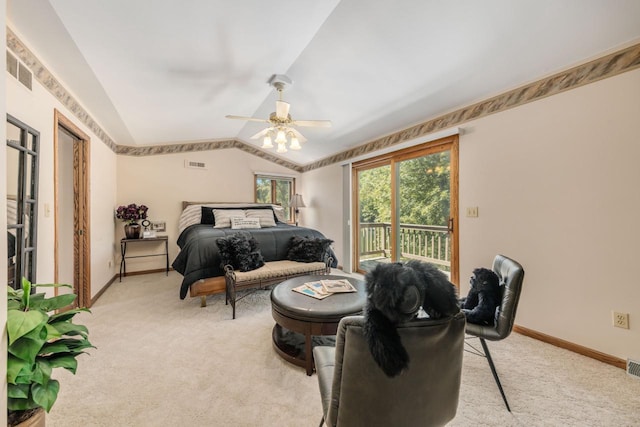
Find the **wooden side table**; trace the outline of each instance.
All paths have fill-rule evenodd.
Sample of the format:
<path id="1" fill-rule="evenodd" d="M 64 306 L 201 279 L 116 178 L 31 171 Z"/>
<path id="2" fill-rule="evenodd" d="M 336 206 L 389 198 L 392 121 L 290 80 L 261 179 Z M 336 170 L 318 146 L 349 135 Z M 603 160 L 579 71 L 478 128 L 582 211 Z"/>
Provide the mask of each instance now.
<path id="1" fill-rule="evenodd" d="M 166 275 L 168 275 L 169 269 L 168 239 L 168 238 L 168 236 L 158 236 L 160 237 L 133 239 L 121 238 L 121 256 L 122 256 L 120 265 L 119 280 L 121 281 L 124 274 L 126 277 L 126 259 L 159 256 L 165 256 L 166 262 Z M 126 253 L 127 249 L 127 245 L 131 243 L 149 243 L 152 242 L 164 242 L 164 246 L 165 250 L 164 253 L 151 254 L 141 255 L 127 256 Z"/>

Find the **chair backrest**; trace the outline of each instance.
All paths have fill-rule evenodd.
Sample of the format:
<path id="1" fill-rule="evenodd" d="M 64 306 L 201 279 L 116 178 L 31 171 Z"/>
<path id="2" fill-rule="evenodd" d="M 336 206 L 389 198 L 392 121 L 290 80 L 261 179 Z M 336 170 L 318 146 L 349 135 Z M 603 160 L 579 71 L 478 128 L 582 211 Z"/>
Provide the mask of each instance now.
<path id="1" fill-rule="evenodd" d="M 497 314 L 494 326 L 495 334 L 490 334 L 484 337 L 490 340 L 498 340 L 506 338 L 512 331 L 522 288 L 524 276 L 524 270 L 522 266 L 514 260 L 502 255 L 497 255 L 494 260 L 492 269 L 498 275 L 503 291 L 502 301 Z"/>
<path id="2" fill-rule="evenodd" d="M 409 367 L 397 377 L 388 378 L 373 359 L 363 334 L 364 316 L 345 317 L 340 322 L 336 338 L 336 355 L 331 400 L 327 415 L 328 426 L 442 426 L 455 417 L 458 404 L 464 341 L 465 318 L 462 312 L 453 317 L 435 320 L 426 319 L 414 320 L 398 327 L 398 331 L 410 358 Z"/>

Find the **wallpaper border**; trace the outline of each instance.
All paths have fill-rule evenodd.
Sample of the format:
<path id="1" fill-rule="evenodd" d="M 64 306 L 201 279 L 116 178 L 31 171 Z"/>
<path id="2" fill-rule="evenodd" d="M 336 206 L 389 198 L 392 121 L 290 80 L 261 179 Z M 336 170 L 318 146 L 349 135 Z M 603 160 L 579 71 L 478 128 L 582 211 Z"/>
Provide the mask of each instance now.
<path id="1" fill-rule="evenodd" d="M 236 148 L 297 172 L 306 172 L 341 162 L 420 137 L 528 103 L 632 70 L 640 67 L 640 43 L 571 68 L 477 103 L 456 110 L 395 133 L 373 140 L 306 165 L 299 165 L 264 151 L 251 144 L 245 143 L 237 139 L 229 139 L 201 142 L 146 146 L 129 146 L 116 144 L 94 119 L 23 43 L 7 26 L 7 47 L 26 64 L 40 83 L 117 155 L 144 156 Z"/>

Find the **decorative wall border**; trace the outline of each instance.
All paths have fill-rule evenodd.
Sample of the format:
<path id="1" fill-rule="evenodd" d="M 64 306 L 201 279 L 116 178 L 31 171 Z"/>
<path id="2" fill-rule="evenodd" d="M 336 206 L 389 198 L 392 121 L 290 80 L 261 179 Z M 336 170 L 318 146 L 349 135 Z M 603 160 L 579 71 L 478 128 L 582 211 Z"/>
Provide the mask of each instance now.
<path id="1" fill-rule="evenodd" d="M 629 71 L 640 67 L 640 43 L 586 63 L 477 103 L 460 109 L 387 136 L 377 139 L 303 166 L 302 171 L 305 172 L 340 162 L 417 138 L 422 137 L 434 132 L 460 125 L 466 122 L 510 109 L 550 96 Z"/>
<path id="2" fill-rule="evenodd" d="M 6 27 L 6 37 L 7 47 L 31 70 L 38 81 L 76 117 L 94 133 L 108 147 L 115 152 L 117 145 L 109 136 L 95 121 L 91 116 L 80 104 L 37 58 L 14 33 L 9 27 Z"/>
<path id="3" fill-rule="evenodd" d="M 300 173 L 309 171 L 360 156 L 467 122 L 523 105 L 528 103 L 632 70 L 640 67 L 640 43 L 523 86 L 488 99 L 429 120 L 414 126 L 360 145 L 303 166 L 283 159 L 236 139 L 221 140 L 205 142 L 147 146 L 128 146 L 116 144 L 81 105 L 62 85 L 12 31 L 7 26 L 7 47 L 17 55 L 31 70 L 39 82 L 117 155 L 144 156 L 235 148 Z"/>

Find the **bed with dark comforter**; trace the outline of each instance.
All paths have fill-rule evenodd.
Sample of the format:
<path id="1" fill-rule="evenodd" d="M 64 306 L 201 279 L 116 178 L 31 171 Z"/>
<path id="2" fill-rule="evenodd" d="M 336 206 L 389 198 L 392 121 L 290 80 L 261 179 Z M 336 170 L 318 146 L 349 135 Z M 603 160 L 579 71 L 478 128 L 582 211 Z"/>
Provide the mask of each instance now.
<path id="1" fill-rule="evenodd" d="M 220 256 L 216 242 L 218 238 L 241 232 L 250 233 L 257 241 L 261 252 L 266 262 L 271 261 L 286 260 L 290 241 L 293 236 L 317 238 L 326 238 L 323 234 L 316 230 L 308 228 L 294 226 L 279 222 L 274 227 L 238 230 L 229 228 L 214 228 L 208 224 L 193 224 L 184 229 L 178 238 L 177 243 L 181 250 L 171 266 L 184 277 L 180 289 L 180 298 L 184 300 L 191 285 L 201 279 L 224 276 L 224 271 L 221 265 Z M 337 259 L 333 251 L 330 247 L 325 256 L 334 258 L 330 267 L 337 267 Z"/>

